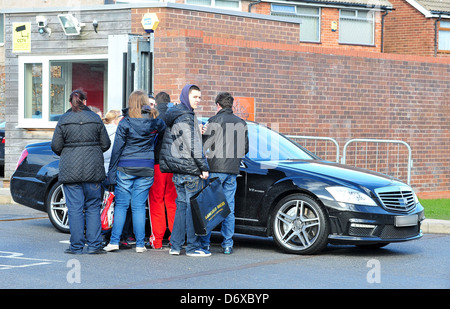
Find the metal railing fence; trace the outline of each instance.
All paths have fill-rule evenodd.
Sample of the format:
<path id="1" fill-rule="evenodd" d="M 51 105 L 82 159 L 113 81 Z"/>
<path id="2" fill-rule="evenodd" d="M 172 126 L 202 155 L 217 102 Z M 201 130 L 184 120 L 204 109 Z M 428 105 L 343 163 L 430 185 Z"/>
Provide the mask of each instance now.
<path id="1" fill-rule="evenodd" d="M 413 164 L 411 148 L 406 142 L 399 140 L 367 139 L 351 139 L 345 143 L 342 153 L 342 157 L 340 157 L 340 149 L 339 145 L 335 139 L 330 137 L 309 136 L 291 135 L 285 135 L 299 144 L 323 158 L 327 160 L 334 161 L 338 163 L 352 165 L 349 161 L 349 157 L 354 157 L 353 166 L 357 166 L 362 163 L 362 167 L 367 169 L 374 170 L 381 173 L 380 167 L 383 166 L 387 171 L 383 173 L 400 179 L 403 168 L 400 167 L 401 163 L 401 158 L 404 154 L 404 150 L 400 150 L 400 146 L 405 146 L 407 151 L 406 168 L 406 174 L 407 184 L 411 184 L 411 171 Z M 391 152 L 390 145 L 397 145 L 397 149 L 396 154 L 390 155 Z M 356 143 L 365 143 L 363 151 L 358 150 Z M 380 144 L 387 144 L 386 150 L 381 149 Z M 395 175 L 391 172 L 391 168 L 392 164 L 396 170 Z M 329 150 L 328 143 L 332 143 L 334 150 Z M 386 155 L 379 154 L 385 150 Z M 303 140 L 303 143 L 299 143 L 298 140 Z M 349 151 L 353 147 L 353 152 Z M 332 160 L 328 158 L 332 156 Z M 370 144 L 375 146 L 368 146 Z"/>

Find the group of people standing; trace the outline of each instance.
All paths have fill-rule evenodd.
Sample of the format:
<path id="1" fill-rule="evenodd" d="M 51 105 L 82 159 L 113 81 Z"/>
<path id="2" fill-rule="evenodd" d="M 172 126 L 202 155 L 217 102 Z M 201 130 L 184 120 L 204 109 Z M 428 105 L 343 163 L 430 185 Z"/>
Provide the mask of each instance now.
<path id="1" fill-rule="evenodd" d="M 234 216 L 234 197 L 240 161 L 248 151 L 248 136 L 246 122 L 233 114 L 233 97 L 229 92 L 220 93 L 216 98 L 217 114 L 209 119 L 206 125 L 199 124 L 195 111 L 201 101 L 201 89 L 195 85 L 186 85 L 181 91 L 179 104 L 173 105 L 167 93 L 161 92 L 155 98 L 157 108 L 152 108 L 148 95 L 142 91 L 135 91 L 130 95 L 127 108 L 122 111 L 122 116 L 115 130 L 109 130 L 98 116 L 86 106 L 86 94 L 80 90 L 73 91 L 69 99 L 71 107 L 58 121 L 52 141 L 52 150 L 60 156 L 59 179 L 63 185 L 69 217 L 70 247 L 64 252 L 74 254 L 88 253 L 96 254 L 119 250 L 119 244 L 129 207 L 131 208 L 133 229 L 136 242 L 136 252 L 146 252 L 145 239 L 146 204 L 149 200 L 151 233 L 150 240 L 151 248 L 160 250 L 167 225 L 170 232 L 170 255 L 180 255 L 184 243 L 187 256 L 210 256 L 209 243 L 210 234 L 206 236 L 195 236 L 189 199 L 207 184 L 209 178 L 219 177 L 232 213 L 222 222 L 223 252 L 229 254 L 233 252 Z M 115 193 L 114 222 L 108 246 L 103 247 L 100 214 L 102 184 Z M 106 159 L 109 150 L 110 154 L 109 165 Z"/>

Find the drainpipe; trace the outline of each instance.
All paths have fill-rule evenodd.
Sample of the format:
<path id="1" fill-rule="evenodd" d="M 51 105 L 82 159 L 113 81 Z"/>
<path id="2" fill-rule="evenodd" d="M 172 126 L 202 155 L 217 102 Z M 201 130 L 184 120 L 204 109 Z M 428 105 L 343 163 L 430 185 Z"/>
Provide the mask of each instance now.
<path id="1" fill-rule="evenodd" d="M 389 12 L 387 9 L 383 15 L 382 14 L 381 27 L 381 51 L 383 54 L 384 50 L 384 24 L 385 18 L 388 14 Z"/>
<path id="2" fill-rule="evenodd" d="M 438 38 L 437 40 L 438 33 L 437 24 L 441 19 L 441 14 L 439 14 L 439 18 L 435 21 L 435 29 L 434 46 L 434 57 L 437 57 L 437 42 Z"/>
<path id="3" fill-rule="evenodd" d="M 248 12 L 252 12 L 251 11 L 252 6 L 253 6 L 262 2 L 262 0 L 259 0 L 255 2 L 251 2 L 248 6 Z"/>

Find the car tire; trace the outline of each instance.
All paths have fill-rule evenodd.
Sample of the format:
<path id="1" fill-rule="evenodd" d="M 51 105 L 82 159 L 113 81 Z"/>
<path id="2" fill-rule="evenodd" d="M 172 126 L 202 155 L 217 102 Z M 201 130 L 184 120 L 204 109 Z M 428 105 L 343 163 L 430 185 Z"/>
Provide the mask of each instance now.
<path id="1" fill-rule="evenodd" d="M 46 209 L 50 220 L 54 227 L 60 231 L 65 233 L 69 233 L 69 229 L 68 210 L 66 205 L 64 193 L 63 186 L 60 182 L 56 182 L 51 188 L 47 197 L 46 204 Z"/>
<path id="2" fill-rule="evenodd" d="M 304 194 L 293 194 L 282 199 L 275 207 L 272 214 L 272 232 L 275 243 L 284 251 L 288 253 L 301 254 L 314 254 L 324 249 L 328 242 L 329 226 L 329 221 L 322 206 L 309 196 Z"/>

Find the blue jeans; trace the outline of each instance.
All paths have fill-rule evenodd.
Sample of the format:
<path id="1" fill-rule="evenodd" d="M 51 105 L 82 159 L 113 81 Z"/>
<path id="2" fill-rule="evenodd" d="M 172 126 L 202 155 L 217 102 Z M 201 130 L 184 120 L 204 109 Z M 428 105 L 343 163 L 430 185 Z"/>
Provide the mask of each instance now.
<path id="1" fill-rule="evenodd" d="M 235 205 L 235 194 L 237 185 L 236 180 L 237 176 L 236 174 L 218 173 L 210 173 L 208 178 L 219 178 L 222 184 L 223 190 L 228 204 L 230 209 L 230 213 L 224 220 L 221 224 L 221 233 L 223 237 L 222 246 L 224 248 L 233 246 L 233 241 L 232 236 L 234 235 L 235 223 L 235 217 L 234 213 Z M 201 246 L 205 248 L 205 247 L 209 246 L 211 233 L 208 234 L 208 235 L 200 237 Z"/>
<path id="2" fill-rule="evenodd" d="M 70 250 L 75 253 L 81 253 L 86 243 L 88 246 L 87 251 L 95 251 L 101 249 L 102 242 L 101 229 L 100 209 L 102 202 L 102 194 L 101 183 L 73 183 L 69 184 L 64 184 L 63 188 L 65 196 L 69 219 L 70 237 Z"/>
<path id="3" fill-rule="evenodd" d="M 186 252 L 189 253 L 194 251 L 200 247 L 199 237 L 195 235 L 194 227 L 193 225 L 191 208 L 189 199 L 203 187 L 203 180 L 198 176 L 183 174 L 173 174 L 173 181 L 177 192 L 176 205 L 176 210 L 172 232 L 170 238 L 171 245 L 174 250 L 180 251 L 186 239 Z"/>
<path id="4" fill-rule="evenodd" d="M 117 184 L 115 190 L 115 198 L 114 221 L 110 239 L 110 243 L 114 245 L 118 245 L 121 237 L 126 218 L 128 208 L 131 204 L 133 228 L 136 240 L 136 247 L 144 247 L 146 211 L 146 205 L 150 187 L 153 183 L 153 177 L 143 177 L 130 175 L 117 170 Z"/>

